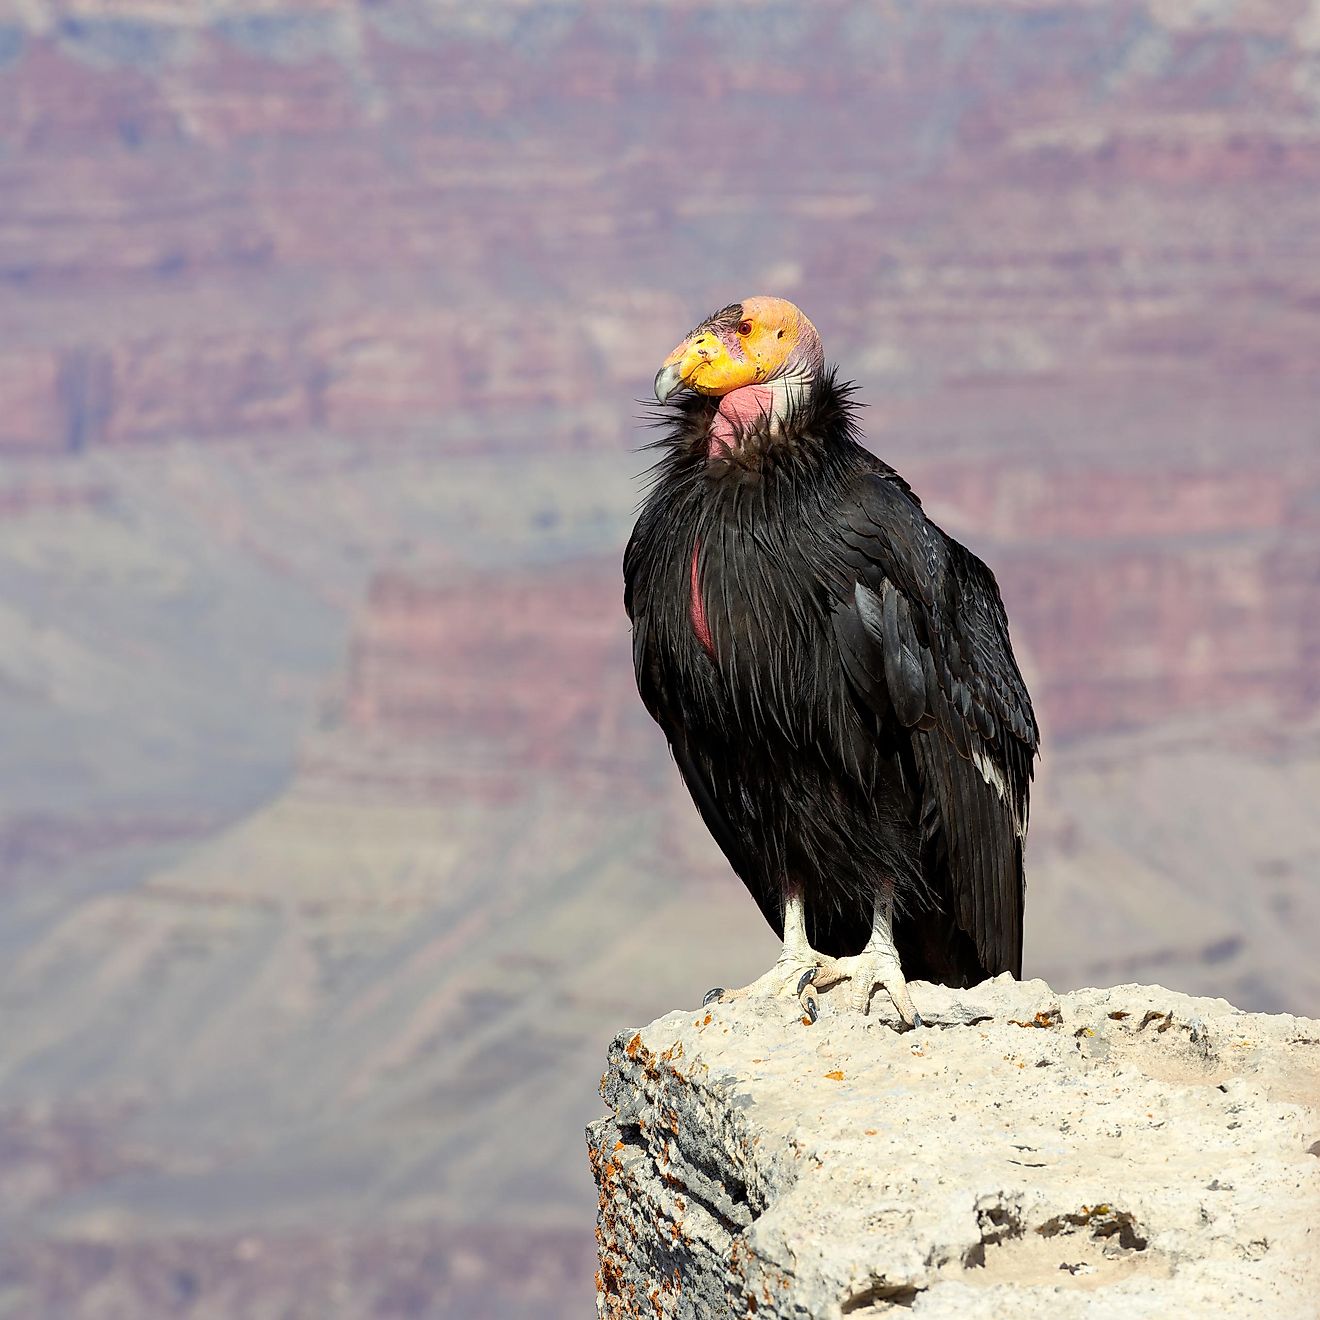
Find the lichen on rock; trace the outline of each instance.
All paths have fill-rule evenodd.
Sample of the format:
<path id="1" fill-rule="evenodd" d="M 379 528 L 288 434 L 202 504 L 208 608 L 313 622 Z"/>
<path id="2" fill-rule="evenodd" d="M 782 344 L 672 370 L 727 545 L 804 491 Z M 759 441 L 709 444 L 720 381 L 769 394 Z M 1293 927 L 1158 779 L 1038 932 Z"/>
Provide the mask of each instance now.
<path id="1" fill-rule="evenodd" d="M 1043 981 L 1016 982 L 1005 976 L 965 991 L 918 983 L 912 992 L 927 1025 L 900 1034 L 896 1018 L 859 1016 L 827 993 L 815 1026 L 777 1002 L 742 1001 L 672 1014 L 615 1039 L 601 1090 L 611 1112 L 587 1129 L 600 1200 L 598 1306 L 602 1317 L 839 1317 L 904 1309 L 929 1317 L 1185 1317 L 1229 1314 L 1313 1317 L 1320 1308 L 1320 1023 L 1288 1016 L 1241 1013 L 1225 1002 L 1133 985 L 1056 994 Z"/>

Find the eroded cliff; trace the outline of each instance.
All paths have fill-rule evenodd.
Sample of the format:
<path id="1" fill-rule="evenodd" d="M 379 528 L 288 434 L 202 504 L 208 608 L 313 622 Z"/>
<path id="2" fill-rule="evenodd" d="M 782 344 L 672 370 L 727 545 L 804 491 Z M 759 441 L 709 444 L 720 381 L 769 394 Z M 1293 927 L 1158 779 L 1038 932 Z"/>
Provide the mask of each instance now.
<path id="1" fill-rule="evenodd" d="M 1226 1003 L 1139 985 L 1056 994 L 1043 982 L 1001 978 L 965 992 L 920 984 L 913 991 L 927 1026 L 899 1035 L 896 1019 L 858 1017 L 826 996 L 820 1021 L 810 1027 L 779 1005 L 739 1003 L 670 1014 L 613 1042 L 602 1090 L 612 1112 L 587 1130 L 600 1197 L 598 1306 L 605 1317 L 832 1317 L 906 1308 L 928 1317 L 1219 1316 L 1231 1313 L 1301 1318 L 1320 1313 L 1320 1022 L 1284 1015 L 1243 1014 Z"/>

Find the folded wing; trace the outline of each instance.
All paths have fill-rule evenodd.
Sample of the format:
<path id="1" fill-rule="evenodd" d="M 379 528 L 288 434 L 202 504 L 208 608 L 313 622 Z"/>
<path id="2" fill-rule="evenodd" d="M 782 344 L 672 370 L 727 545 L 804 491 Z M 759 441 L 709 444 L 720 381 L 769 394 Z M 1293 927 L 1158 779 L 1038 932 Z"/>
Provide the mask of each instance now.
<path id="1" fill-rule="evenodd" d="M 842 589 L 833 616 L 835 635 L 855 699 L 908 735 L 924 834 L 938 874 L 947 875 L 948 899 L 958 925 L 972 938 L 987 975 L 1007 970 L 1020 975 L 1024 886 L 1022 852 L 1038 733 L 1028 693 L 1012 653 L 1004 608 L 993 574 L 976 556 L 948 537 L 926 517 L 917 500 L 899 479 L 879 472 L 866 474 L 838 515 Z"/>

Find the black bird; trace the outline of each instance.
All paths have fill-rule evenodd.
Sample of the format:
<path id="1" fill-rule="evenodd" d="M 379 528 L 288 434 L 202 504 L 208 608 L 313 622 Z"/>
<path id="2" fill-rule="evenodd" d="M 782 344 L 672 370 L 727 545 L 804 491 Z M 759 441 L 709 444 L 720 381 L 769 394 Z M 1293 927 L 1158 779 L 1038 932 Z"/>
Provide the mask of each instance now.
<path id="1" fill-rule="evenodd" d="M 785 945 L 777 964 L 748 988 L 714 995 L 776 994 L 798 998 L 814 1019 L 813 988 L 851 979 L 857 1006 L 866 1013 L 875 988 L 885 986 L 904 1022 L 919 1023 L 905 977 L 963 987 L 1004 971 L 1020 976 L 1024 893 L 1023 846 L 1038 733 L 1029 696 L 1013 655 L 1000 592 L 987 565 L 933 523 L 904 479 L 860 444 L 852 389 L 826 367 L 817 330 L 796 306 L 782 299 L 756 297 L 714 313 L 676 348 L 656 377 L 664 450 L 623 562 L 639 695 L 662 730 L 705 824 Z"/>

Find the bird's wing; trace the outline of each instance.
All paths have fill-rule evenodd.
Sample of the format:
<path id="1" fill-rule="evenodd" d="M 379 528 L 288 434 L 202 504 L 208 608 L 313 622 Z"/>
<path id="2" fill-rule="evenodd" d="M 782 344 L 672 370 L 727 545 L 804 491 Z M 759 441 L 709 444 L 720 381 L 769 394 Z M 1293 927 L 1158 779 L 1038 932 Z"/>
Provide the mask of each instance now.
<path id="1" fill-rule="evenodd" d="M 1020 973 L 1023 894 L 1022 848 L 1038 732 L 1027 691 L 1011 651 L 1004 608 L 995 579 L 984 563 L 932 524 L 904 485 L 880 473 L 867 473 L 839 512 L 839 543 L 843 571 L 833 624 L 850 684 L 864 704 L 909 732 L 927 842 L 947 860 L 955 920 L 973 939 L 985 968 Z"/>

